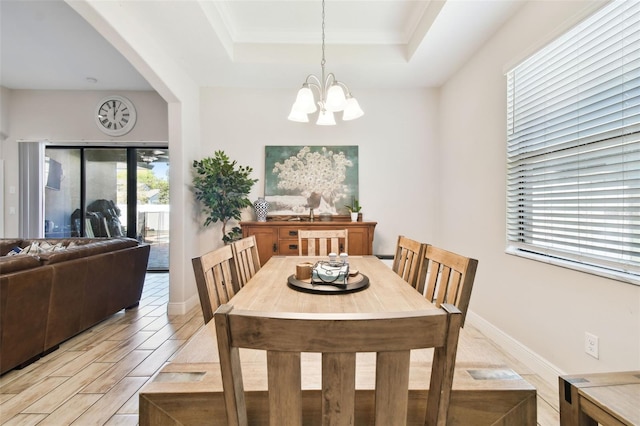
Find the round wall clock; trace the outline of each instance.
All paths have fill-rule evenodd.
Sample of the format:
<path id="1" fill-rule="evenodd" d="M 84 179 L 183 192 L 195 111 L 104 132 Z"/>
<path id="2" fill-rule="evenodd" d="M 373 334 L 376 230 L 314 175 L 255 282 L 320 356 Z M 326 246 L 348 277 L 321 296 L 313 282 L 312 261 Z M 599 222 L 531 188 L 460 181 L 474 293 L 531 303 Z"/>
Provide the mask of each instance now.
<path id="1" fill-rule="evenodd" d="M 95 117 L 97 126 L 105 133 L 112 136 L 121 136 L 132 130 L 136 122 L 136 111 L 132 102 L 128 99 L 121 96 L 112 95 L 105 98 L 100 101 L 96 109 Z"/>

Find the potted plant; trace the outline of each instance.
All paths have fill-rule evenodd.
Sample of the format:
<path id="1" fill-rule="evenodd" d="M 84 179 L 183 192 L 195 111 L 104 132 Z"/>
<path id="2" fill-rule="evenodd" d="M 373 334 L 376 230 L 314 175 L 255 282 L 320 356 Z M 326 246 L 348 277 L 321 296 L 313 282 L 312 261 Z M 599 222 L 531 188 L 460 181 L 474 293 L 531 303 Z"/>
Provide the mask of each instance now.
<path id="1" fill-rule="evenodd" d="M 231 161 L 223 151 L 219 150 L 215 152 L 213 157 L 207 157 L 199 161 L 193 161 L 194 174 L 193 185 L 196 199 L 201 202 L 207 215 L 204 226 L 218 222 L 222 222 L 222 239 L 225 244 L 241 238 L 241 229 L 236 226 L 227 233 L 227 225 L 230 219 L 241 220 L 241 210 L 252 205 L 247 197 L 252 187 L 258 181 L 249 177 L 253 169 L 250 167 L 238 166 L 236 161 Z"/>
<path id="2" fill-rule="evenodd" d="M 345 206 L 349 211 L 351 216 L 351 220 L 355 222 L 356 221 L 358 221 L 358 217 L 361 211 L 362 207 L 359 203 L 358 199 L 354 197 L 352 200 L 352 204 L 349 206 Z"/>

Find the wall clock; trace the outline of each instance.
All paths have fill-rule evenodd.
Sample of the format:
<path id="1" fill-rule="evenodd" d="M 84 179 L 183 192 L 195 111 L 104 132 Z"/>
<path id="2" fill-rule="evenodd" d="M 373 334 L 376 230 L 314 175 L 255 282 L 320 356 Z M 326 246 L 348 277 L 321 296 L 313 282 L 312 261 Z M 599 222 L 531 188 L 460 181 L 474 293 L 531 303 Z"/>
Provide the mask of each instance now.
<path id="1" fill-rule="evenodd" d="M 100 101 L 97 106 L 95 116 L 97 126 L 105 133 L 112 136 L 121 136 L 132 130 L 136 123 L 136 111 L 132 102 L 127 98 L 120 96 L 113 95 L 105 98 Z"/>

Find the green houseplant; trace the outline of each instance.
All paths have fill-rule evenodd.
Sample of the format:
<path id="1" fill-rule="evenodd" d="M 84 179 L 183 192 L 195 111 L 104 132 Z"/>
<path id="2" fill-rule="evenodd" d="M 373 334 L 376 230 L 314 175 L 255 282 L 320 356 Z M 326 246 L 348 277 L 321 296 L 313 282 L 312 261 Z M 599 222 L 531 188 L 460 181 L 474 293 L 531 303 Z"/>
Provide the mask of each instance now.
<path id="1" fill-rule="evenodd" d="M 358 220 L 358 216 L 362 209 L 362 207 L 359 203 L 358 199 L 354 198 L 352 199 L 352 203 L 349 207 L 349 205 L 345 206 L 349 212 L 350 212 L 352 221 L 356 221 Z"/>
<path id="2" fill-rule="evenodd" d="M 252 205 L 247 197 L 252 187 L 259 180 L 250 178 L 250 174 L 254 170 L 250 167 L 237 165 L 237 161 L 231 161 L 224 151 L 218 150 L 213 157 L 206 157 L 199 161 L 193 161 L 194 174 L 193 181 L 193 187 L 196 199 L 201 202 L 207 215 L 204 224 L 206 226 L 218 222 L 222 222 L 222 239 L 225 244 L 240 238 L 242 229 L 236 226 L 227 233 L 227 225 L 230 219 L 241 220 L 241 210 Z"/>

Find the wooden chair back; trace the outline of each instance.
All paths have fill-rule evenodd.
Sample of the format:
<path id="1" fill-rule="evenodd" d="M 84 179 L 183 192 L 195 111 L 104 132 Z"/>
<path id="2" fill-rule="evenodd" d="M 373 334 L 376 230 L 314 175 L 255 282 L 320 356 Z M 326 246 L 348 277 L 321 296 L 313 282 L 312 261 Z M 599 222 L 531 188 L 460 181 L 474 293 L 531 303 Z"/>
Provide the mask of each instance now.
<path id="1" fill-rule="evenodd" d="M 310 419 L 303 419 L 301 381 L 301 352 L 322 353 L 322 425 L 341 425 L 354 424 L 356 352 L 376 352 L 375 424 L 381 426 L 405 425 L 407 420 L 410 350 L 435 347 L 426 410 L 426 425 L 446 425 L 460 327 L 462 314 L 455 306 L 445 304 L 439 309 L 393 313 L 363 314 L 326 314 L 270 313 L 234 310 L 231 305 L 222 305 L 214 314 L 228 425 L 244 425 L 248 423 L 239 352 L 239 348 L 265 350 L 267 357 L 267 373 L 270 425 L 289 426 L 309 423 Z"/>
<path id="2" fill-rule="evenodd" d="M 237 284 L 241 289 L 260 268 L 260 261 L 255 236 L 252 235 L 232 243 L 233 255 L 238 279 Z"/>
<path id="3" fill-rule="evenodd" d="M 236 277 L 235 266 L 233 262 L 233 251 L 230 245 L 225 246 L 192 259 L 192 263 L 196 280 L 197 287 L 204 318 L 205 324 L 211 320 L 216 309 L 220 305 L 228 302 L 235 293 L 236 281 Z"/>
<path id="4" fill-rule="evenodd" d="M 478 261 L 431 245 L 426 245 L 422 258 L 421 263 L 417 290 L 424 295 L 430 301 L 438 306 L 444 303 L 454 304 L 463 314 L 462 325 L 464 324 L 477 268 Z"/>
<path id="5" fill-rule="evenodd" d="M 348 229 L 337 229 L 335 230 L 298 230 L 298 241 L 299 255 L 318 256 L 325 256 L 332 252 L 338 254 L 343 252 L 348 253 Z"/>
<path id="6" fill-rule="evenodd" d="M 398 239 L 392 267 L 392 270 L 409 283 L 412 287 L 417 288 L 418 278 L 421 260 L 423 254 L 424 246 L 423 244 L 419 242 L 401 235 L 398 238 Z"/>

